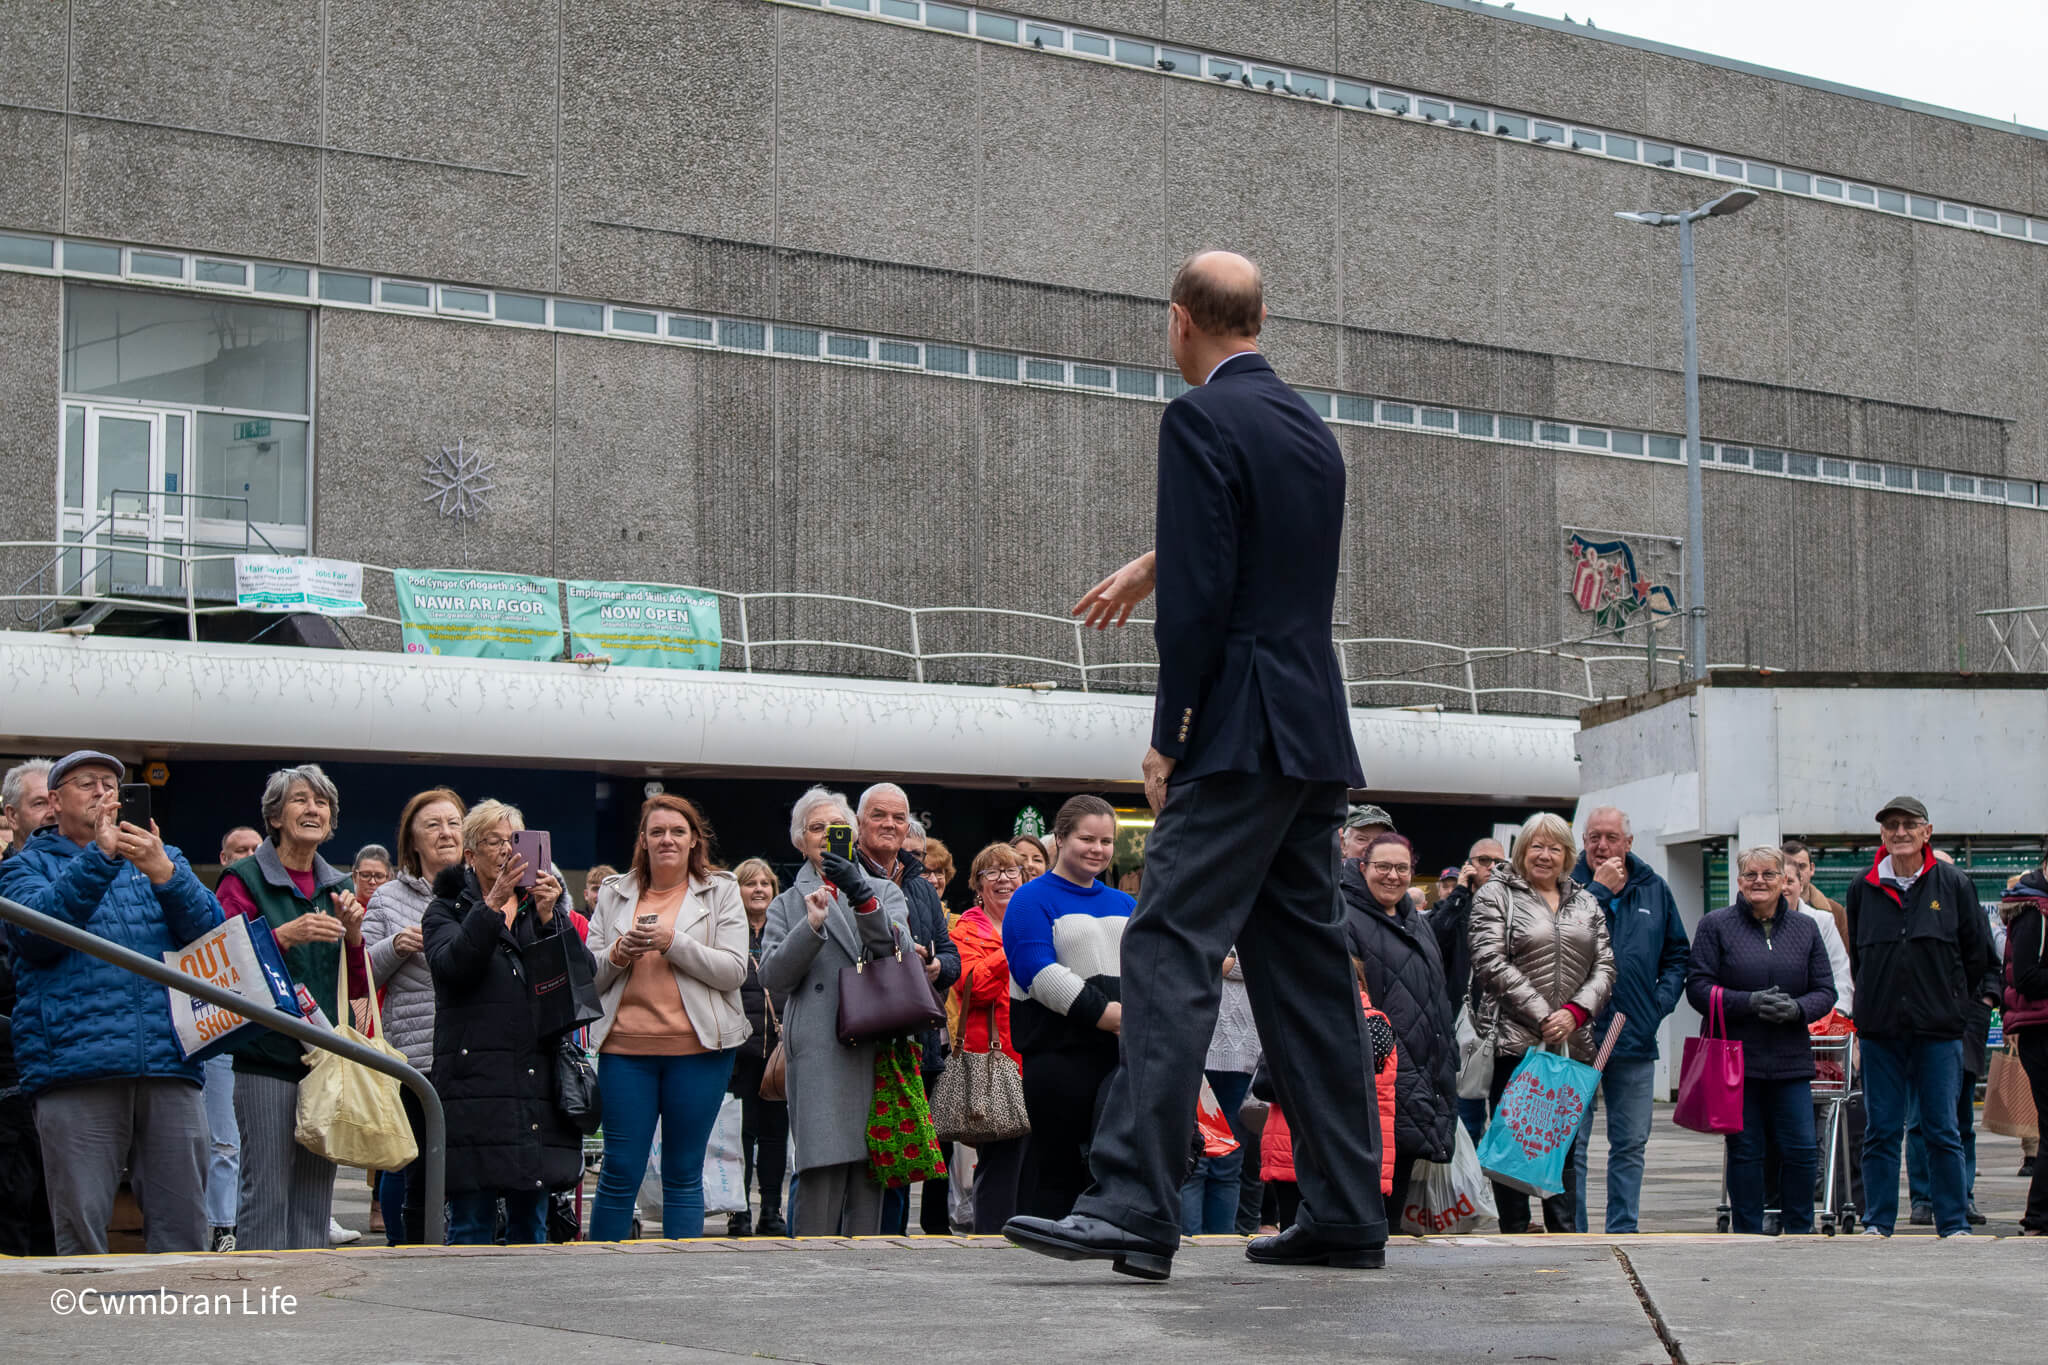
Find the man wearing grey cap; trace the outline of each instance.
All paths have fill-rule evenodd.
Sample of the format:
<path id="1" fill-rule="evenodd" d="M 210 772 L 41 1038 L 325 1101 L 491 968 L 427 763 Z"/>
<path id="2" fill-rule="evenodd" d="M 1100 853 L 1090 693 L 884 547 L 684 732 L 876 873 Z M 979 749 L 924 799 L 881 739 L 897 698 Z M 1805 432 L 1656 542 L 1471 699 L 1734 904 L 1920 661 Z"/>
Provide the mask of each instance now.
<path id="1" fill-rule="evenodd" d="M 1394 823 L 1386 811 L 1376 805 L 1366 804 L 1351 809 L 1339 832 L 1339 857 L 1346 861 L 1354 861 L 1363 858 L 1372 840 L 1381 834 L 1395 832 Z"/>
<path id="2" fill-rule="evenodd" d="M 1932 826 L 1924 803 L 1901 795 L 1876 812 L 1882 844 L 1870 871 L 1849 886 L 1846 905 L 1867 1118 L 1862 1161 L 1868 1205 L 1864 1211 L 1865 1233 L 1890 1236 L 1896 1222 L 1901 1144 L 1910 1099 L 1916 1099 L 1929 1161 L 1929 1183 L 1937 1229 L 1942 1237 L 1969 1236 L 1964 1158 L 1956 1117 L 1963 1062 L 1962 1042 L 1975 997 L 1997 1004 L 1998 987 L 1987 923 L 1971 880 L 1961 869 L 1936 858 L 1931 849 Z"/>
<path id="3" fill-rule="evenodd" d="M 7 929 L 20 995 L 12 1034 L 22 1090 L 33 1100 L 58 1255 L 105 1254 L 107 1225 L 124 1166 L 143 1214 L 146 1246 L 151 1252 L 206 1250 L 208 1229 L 202 1196 L 209 1140 L 198 1065 L 184 1061 L 161 986 L 11 924 Z M 163 844 L 157 832 L 118 819 L 124 764 L 103 752 L 79 751 L 60 759 L 47 774 L 56 819 L 0 866 L 0 894 L 154 959 L 191 941 L 222 922 L 221 909 L 178 851 Z"/>

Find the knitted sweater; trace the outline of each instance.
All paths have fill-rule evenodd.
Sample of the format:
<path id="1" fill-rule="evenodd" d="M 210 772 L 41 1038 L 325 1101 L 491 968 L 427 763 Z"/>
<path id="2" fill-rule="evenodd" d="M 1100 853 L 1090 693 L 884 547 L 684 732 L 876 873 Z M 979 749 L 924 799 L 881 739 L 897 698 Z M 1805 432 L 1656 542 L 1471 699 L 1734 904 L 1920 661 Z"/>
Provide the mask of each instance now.
<path id="1" fill-rule="evenodd" d="M 1119 999 L 1119 943 L 1135 903 L 1129 895 L 1098 882 L 1082 887 L 1051 871 L 1026 884 L 1012 897 L 1003 921 L 1003 942 L 1011 977 L 1013 1040 L 1020 1051 L 1094 1045 L 1098 1041 L 1096 1025 L 1109 1003 Z"/>

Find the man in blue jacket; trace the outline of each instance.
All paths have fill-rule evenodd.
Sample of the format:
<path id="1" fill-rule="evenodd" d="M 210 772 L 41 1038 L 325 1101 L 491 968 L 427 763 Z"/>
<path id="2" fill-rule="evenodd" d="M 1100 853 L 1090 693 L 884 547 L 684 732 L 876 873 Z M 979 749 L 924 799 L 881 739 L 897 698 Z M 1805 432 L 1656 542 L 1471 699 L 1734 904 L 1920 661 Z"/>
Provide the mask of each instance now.
<path id="1" fill-rule="evenodd" d="M 10 924 L 7 930 L 19 996 L 13 1020 L 13 1043 L 23 1091 L 33 1100 L 58 1255 L 106 1253 L 106 1231 L 124 1165 L 144 1217 L 148 1251 L 205 1251 L 209 1230 L 203 1201 L 209 1140 L 198 1065 L 186 1062 L 173 1029 L 164 986 Z M 62 758 L 48 773 L 57 818 L 0 867 L 0 894 L 154 959 L 220 924 L 223 912 L 180 853 L 149 830 L 118 820 L 122 763 L 103 753 L 80 751 Z"/>
<path id="2" fill-rule="evenodd" d="M 1577 1231 L 1587 1231 L 1587 1150 L 1593 1112 L 1604 1095 L 1607 1111 L 1608 1160 L 1605 1229 L 1608 1234 L 1636 1232 L 1645 1148 L 1651 1131 L 1653 1090 L 1660 1026 L 1682 997 L 1689 960 L 1689 941 L 1668 883 L 1632 852 L 1632 830 L 1626 813 L 1610 806 L 1597 808 L 1587 815 L 1582 856 L 1571 874 L 1605 909 L 1616 970 L 1615 988 L 1606 1011 L 1596 1023 L 1595 1037 L 1603 1038 L 1615 1012 L 1626 1018 L 1573 1156 L 1578 1176 Z"/>

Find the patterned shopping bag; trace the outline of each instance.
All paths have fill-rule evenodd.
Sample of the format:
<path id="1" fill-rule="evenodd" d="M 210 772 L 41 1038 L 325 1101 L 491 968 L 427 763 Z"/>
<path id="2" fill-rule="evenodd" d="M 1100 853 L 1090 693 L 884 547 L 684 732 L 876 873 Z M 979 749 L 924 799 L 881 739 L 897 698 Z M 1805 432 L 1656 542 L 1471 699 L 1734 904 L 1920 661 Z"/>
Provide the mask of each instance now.
<path id="1" fill-rule="evenodd" d="M 873 1100 L 867 1132 L 869 1176 L 883 1188 L 899 1188 L 945 1176 L 946 1168 L 938 1144 L 922 1082 L 921 1045 L 907 1037 L 877 1044 Z"/>

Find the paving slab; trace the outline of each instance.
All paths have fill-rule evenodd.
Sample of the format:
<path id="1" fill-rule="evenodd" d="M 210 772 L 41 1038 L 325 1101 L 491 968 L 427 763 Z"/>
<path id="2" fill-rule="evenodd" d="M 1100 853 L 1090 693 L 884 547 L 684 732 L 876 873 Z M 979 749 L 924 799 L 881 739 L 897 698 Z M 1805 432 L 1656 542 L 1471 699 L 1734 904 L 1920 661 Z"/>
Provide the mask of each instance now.
<path id="1" fill-rule="evenodd" d="M 2041 1362 L 2048 1352 L 2040 1337 L 2040 1288 L 2048 1282 L 2048 1239 L 2010 1237 L 1955 1239 L 1858 1237 L 1777 1239 L 1709 1239 L 1666 1237 L 1625 1241 L 1622 1250 L 1687 1365 L 1719 1365 L 1723 1362 L 1894 1361 Z"/>
<path id="2" fill-rule="evenodd" d="M 1166 1284 L 1140 1283 L 1099 1266 L 1059 1263 L 982 1239 L 947 1239 L 931 1247 L 882 1239 L 767 1248 L 775 1244 L 637 1243 L 631 1255 L 609 1247 L 486 1249 L 420 1254 L 372 1250 L 0 1263 L 0 1303 L 8 1361 L 254 1359 L 317 1361 L 701 1361 L 738 1356 L 821 1362 L 1112 1360 L 1117 1362 L 1270 1360 L 1365 1362 L 1558 1359 L 1597 1365 L 1661 1365 L 1669 1359 L 1626 1276 L 1606 1246 L 1572 1239 L 1504 1245 L 1481 1239 L 1396 1243 L 1386 1272 L 1283 1271 L 1249 1265 L 1238 1240 L 1184 1247 Z M 229 1295 L 232 1307 L 294 1295 L 293 1312 L 201 1316 L 152 1308 L 155 1293 Z M 94 1314 L 54 1312 L 51 1295 L 88 1295 Z"/>

